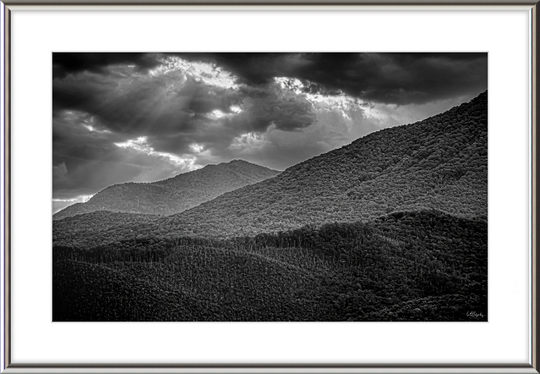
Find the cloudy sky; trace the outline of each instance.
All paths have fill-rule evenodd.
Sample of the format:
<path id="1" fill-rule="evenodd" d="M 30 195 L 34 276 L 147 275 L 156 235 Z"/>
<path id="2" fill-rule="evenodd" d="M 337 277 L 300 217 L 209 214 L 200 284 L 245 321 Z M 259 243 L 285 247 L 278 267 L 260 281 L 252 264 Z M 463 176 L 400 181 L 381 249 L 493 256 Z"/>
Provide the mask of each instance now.
<path id="1" fill-rule="evenodd" d="M 469 100 L 487 89 L 487 54 L 382 54 L 372 53 L 350 54 L 176 54 L 54 53 L 53 58 L 53 204 L 54 212 L 72 203 L 84 201 L 102 189 L 114 183 L 155 181 L 213 164 L 241 159 L 279 170 L 351 142 L 373 131 L 420 120 Z"/>

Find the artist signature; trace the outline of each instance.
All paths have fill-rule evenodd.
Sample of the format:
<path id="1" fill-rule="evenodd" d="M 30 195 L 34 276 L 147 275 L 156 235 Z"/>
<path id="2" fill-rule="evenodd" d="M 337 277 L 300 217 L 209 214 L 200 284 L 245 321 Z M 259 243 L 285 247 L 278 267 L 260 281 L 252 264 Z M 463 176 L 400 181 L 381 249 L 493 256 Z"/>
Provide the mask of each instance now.
<path id="1" fill-rule="evenodd" d="M 474 311 L 469 311 L 466 313 L 467 317 L 476 318 L 482 318 L 484 317 L 483 313 L 473 312 Z"/>

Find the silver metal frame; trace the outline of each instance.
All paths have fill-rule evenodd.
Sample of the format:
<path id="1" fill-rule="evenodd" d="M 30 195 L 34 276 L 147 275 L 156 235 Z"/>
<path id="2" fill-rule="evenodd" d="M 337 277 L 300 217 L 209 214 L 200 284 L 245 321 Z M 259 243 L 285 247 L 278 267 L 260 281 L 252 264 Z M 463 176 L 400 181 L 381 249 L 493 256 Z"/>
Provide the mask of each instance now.
<path id="1" fill-rule="evenodd" d="M 539 117 L 540 99 L 539 93 L 540 79 L 540 48 L 539 44 L 540 32 L 538 21 L 540 17 L 540 4 L 535 0 L 396 0 L 340 0 L 333 2 L 329 0 L 190 0 L 4 0 L 2 4 L 5 10 L 3 23 L 4 31 L 4 115 L 5 155 L 3 169 L 5 178 L 4 231 L 4 348 L 3 352 L 5 366 L 0 371 L 7 373 L 182 373 L 348 373 L 528 373 L 540 373 L 540 345 L 538 340 L 540 300 L 538 296 L 539 282 L 538 270 L 540 263 L 538 244 L 540 214 L 538 196 L 538 188 L 540 184 L 538 143 L 540 139 Z M 270 364 L 110 364 L 91 363 L 71 364 L 13 364 L 11 357 L 11 239 L 10 235 L 11 211 L 11 95 L 11 8 L 18 8 L 66 6 L 81 9 L 90 6 L 104 8 L 115 7 L 198 6 L 218 7 L 227 6 L 270 6 L 279 8 L 310 6 L 382 6 L 406 7 L 457 6 L 468 8 L 530 6 L 532 14 L 532 42 L 531 46 L 532 88 L 532 211 L 532 329 L 531 334 L 532 340 L 531 365 L 495 364 L 458 364 L 452 363 L 430 364 Z"/>

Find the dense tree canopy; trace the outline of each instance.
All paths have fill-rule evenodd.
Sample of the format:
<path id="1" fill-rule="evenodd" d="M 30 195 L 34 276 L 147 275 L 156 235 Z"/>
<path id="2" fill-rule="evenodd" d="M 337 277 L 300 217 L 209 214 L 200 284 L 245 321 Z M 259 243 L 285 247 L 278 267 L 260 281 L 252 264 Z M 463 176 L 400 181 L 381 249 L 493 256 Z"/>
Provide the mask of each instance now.
<path id="1" fill-rule="evenodd" d="M 169 216 L 98 211 L 57 220 L 53 224 L 53 320 L 208 321 L 452 321 L 487 320 L 487 92 L 471 101 L 437 116 L 409 125 L 379 131 L 358 140 L 349 145 L 298 164 L 272 178 L 228 192 L 184 212 Z"/>

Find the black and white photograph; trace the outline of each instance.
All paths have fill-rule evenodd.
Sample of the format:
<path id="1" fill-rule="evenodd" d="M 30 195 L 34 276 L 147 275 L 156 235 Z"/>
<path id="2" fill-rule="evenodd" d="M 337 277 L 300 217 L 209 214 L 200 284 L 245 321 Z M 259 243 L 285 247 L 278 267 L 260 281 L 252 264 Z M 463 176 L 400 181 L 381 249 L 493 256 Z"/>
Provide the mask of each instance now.
<path id="1" fill-rule="evenodd" d="M 52 318 L 54 322 L 162 321 L 175 322 L 487 322 L 488 318 L 488 53 L 380 53 L 376 52 L 320 53 L 67 53 L 52 53 L 52 193 Z"/>

